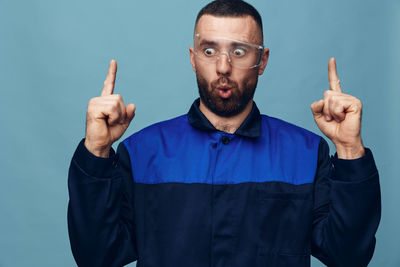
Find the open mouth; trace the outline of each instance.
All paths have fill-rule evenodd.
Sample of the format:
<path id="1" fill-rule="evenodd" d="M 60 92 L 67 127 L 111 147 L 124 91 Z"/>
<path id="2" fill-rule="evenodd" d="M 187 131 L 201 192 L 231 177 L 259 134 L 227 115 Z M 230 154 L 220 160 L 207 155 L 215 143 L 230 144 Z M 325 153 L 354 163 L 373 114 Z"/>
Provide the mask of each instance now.
<path id="1" fill-rule="evenodd" d="M 232 89 L 232 87 L 224 86 L 221 86 L 217 87 L 218 90 L 222 90 L 226 91 Z"/>
<path id="2" fill-rule="evenodd" d="M 221 87 L 217 87 L 218 93 L 218 94 L 220 97 L 225 99 L 228 98 L 232 95 L 232 89 L 231 87 L 219 86 Z"/>

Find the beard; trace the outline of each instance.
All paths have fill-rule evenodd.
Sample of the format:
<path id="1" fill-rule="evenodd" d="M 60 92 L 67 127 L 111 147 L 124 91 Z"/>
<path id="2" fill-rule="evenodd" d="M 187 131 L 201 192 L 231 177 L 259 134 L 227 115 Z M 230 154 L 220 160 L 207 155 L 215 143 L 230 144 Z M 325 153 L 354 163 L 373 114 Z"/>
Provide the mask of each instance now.
<path id="1" fill-rule="evenodd" d="M 204 77 L 198 72 L 196 72 L 197 81 L 200 97 L 205 106 L 215 114 L 222 117 L 231 117 L 240 113 L 245 109 L 249 102 L 253 99 L 255 91 L 257 84 L 258 76 L 254 82 L 250 83 L 248 80 L 244 80 L 242 84 L 243 91 L 239 91 L 239 87 L 237 82 L 233 81 L 226 77 L 221 77 L 211 83 L 209 89 L 208 83 Z M 219 96 L 217 87 L 222 85 L 230 87 L 232 92 L 230 97 L 226 99 Z"/>

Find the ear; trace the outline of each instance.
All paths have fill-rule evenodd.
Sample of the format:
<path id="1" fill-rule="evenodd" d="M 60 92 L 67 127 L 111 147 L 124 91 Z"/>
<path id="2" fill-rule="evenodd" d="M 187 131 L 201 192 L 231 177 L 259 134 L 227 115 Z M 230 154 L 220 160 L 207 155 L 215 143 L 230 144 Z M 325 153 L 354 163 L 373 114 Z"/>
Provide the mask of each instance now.
<path id="1" fill-rule="evenodd" d="M 190 56 L 190 59 L 192 67 L 194 72 L 196 72 L 195 59 L 195 54 L 194 49 L 191 45 L 189 49 Z"/>
<path id="2" fill-rule="evenodd" d="M 260 63 L 258 74 L 261 75 L 262 75 L 267 65 L 268 60 L 269 56 L 269 49 L 267 48 L 265 48 L 263 52 L 262 60 L 261 61 L 261 65 Z"/>

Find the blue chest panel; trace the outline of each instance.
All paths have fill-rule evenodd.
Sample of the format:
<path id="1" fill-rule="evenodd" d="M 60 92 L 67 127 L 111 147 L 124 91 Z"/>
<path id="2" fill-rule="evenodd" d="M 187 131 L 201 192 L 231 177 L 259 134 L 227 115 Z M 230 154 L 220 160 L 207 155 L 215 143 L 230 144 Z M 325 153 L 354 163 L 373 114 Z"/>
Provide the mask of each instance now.
<path id="1" fill-rule="evenodd" d="M 154 184 L 171 182 L 180 183 L 227 184 L 234 184 L 248 182 L 265 182 L 272 181 L 283 182 L 296 185 L 312 183 L 316 172 L 318 152 L 320 137 L 306 130 L 278 119 L 262 115 L 261 137 L 252 138 L 216 131 L 203 131 L 193 127 L 188 123 L 187 114 L 173 119 L 152 125 L 134 134 L 125 140 L 124 144 L 128 150 L 131 162 L 134 183 Z"/>

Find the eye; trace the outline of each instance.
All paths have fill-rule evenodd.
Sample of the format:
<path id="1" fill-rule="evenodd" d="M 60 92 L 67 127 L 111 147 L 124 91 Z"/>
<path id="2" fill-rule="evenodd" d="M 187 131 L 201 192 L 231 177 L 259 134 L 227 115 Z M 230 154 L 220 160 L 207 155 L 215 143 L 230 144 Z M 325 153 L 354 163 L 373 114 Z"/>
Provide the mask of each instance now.
<path id="1" fill-rule="evenodd" d="M 205 49 L 204 50 L 204 54 L 207 56 L 211 56 L 215 55 L 216 52 L 215 49 L 211 48 L 207 48 Z"/>
<path id="2" fill-rule="evenodd" d="M 237 57 L 241 57 L 245 55 L 246 53 L 247 52 L 243 49 L 241 48 L 235 48 L 237 49 L 233 50 L 233 55 Z"/>

